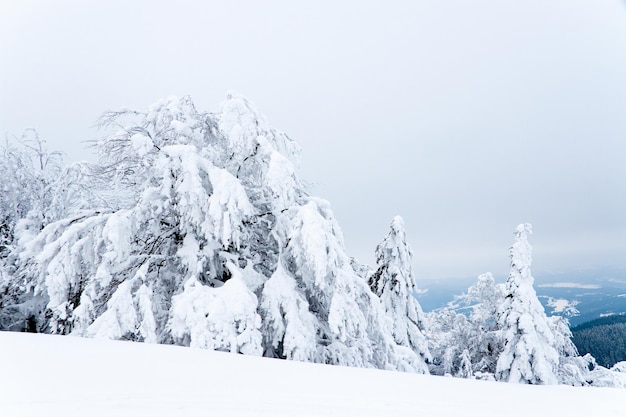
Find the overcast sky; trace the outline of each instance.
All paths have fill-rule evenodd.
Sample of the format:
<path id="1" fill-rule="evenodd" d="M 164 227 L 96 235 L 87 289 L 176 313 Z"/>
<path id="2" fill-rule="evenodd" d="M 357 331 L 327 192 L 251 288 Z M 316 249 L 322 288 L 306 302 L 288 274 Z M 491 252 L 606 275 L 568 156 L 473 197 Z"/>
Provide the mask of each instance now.
<path id="1" fill-rule="evenodd" d="M 0 134 L 19 135 L 26 127 L 36 127 L 52 147 L 64 150 L 71 161 L 90 157 L 80 142 L 99 135 L 91 126 L 102 111 L 124 107 L 143 109 L 161 97 L 191 95 L 199 109 L 215 111 L 229 89 L 249 97 L 277 129 L 284 131 L 303 146 L 301 176 L 314 184 L 313 194 L 329 199 L 343 231 L 349 254 L 372 264 L 374 250 L 395 214 L 404 216 L 409 241 L 414 248 L 417 279 L 467 277 L 490 271 L 505 280 L 513 229 L 519 222 L 533 223 L 534 274 L 606 267 L 626 267 L 626 8 L 619 0 L 365 1 L 174 1 L 0 1 Z"/>

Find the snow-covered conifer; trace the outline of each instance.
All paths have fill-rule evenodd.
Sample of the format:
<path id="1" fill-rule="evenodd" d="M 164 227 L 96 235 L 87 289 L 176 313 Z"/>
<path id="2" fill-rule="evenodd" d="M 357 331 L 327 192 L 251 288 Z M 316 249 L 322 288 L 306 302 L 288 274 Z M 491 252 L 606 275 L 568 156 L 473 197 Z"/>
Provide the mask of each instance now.
<path id="1" fill-rule="evenodd" d="M 262 295 L 262 314 L 266 322 L 264 336 L 267 340 L 266 353 L 271 352 L 276 356 L 324 363 L 406 370 L 416 370 L 414 353 L 403 349 L 395 343 L 387 326 L 384 310 L 378 299 L 370 290 L 366 282 L 355 273 L 344 250 L 342 234 L 330 210 L 328 202 L 315 198 L 308 198 L 306 204 L 293 207 L 279 217 L 279 223 L 285 227 L 277 229 L 278 240 L 287 244 L 281 256 L 281 264 L 265 285 Z"/>
<path id="2" fill-rule="evenodd" d="M 417 353 L 422 361 L 419 366 L 425 373 L 427 369 L 426 364 L 431 358 L 426 339 L 423 333 L 425 327 L 424 314 L 415 296 L 415 292 L 417 287 L 412 267 L 412 251 L 406 240 L 406 236 L 403 219 L 397 215 L 391 222 L 390 232 L 378 246 L 376 250 L 377 270 L 370 277 L 369 284 L 373 292 L 378 295 L 392 324 L 392 333 L 395 341 L 400 345 L 408 347 Z"/>
<path id="3" fill-rule="evenodd" d="M 559 363 L 557 376 L 560 384 L 576 386 L 621 387 L 626 386 L 626 379 L 606 368 L 598 365 L 593 357 L 589 354 L 580 357 L 577 349 L 572 340 L 572 334 L 567 319 L 560 316 L 551 316 L 549 322 L 555 336 L 555 347 L 559 355 Z"/>
<path id="4" fill-rule="evenodd" d="M 511 264 L 511 270 L 506 284 L 505 299 L 499 310 L 498 324 L 502 330 L 502 334 L 504 346 L 497 363 L 496 379 L 509 382 L 533 384 L 558 384 L 557 372 L 558 372 L 559 355 L 555 347 L 555 337 L 552 329 L 533 287 L 534 279 L 531 274 L 530 268 L 532 263 L 531 246 L 528 241 L 528 237 L 532 232 L 531 224 L 520 224 L 515 230 L 515 241 L 510 250 Z"/>
<path id="5" fill-rule="evenodd" d="M 586 376 L 589 372 L 587 361 L 580 357 L 577 349 L 572 340 L 572 334 L 567 319 L 560 316 L 553 316 L 548 318 L 552 330 L 555 337 L 555 347 L 559 355 L 559 363 L 557 375 L 560 384 L 579 386 L 583 386 L 588 384 Z"/>
<path id="6" fill-rule="evenodd" d="M 370 282 L 369 281 L 370 276 L 375 272 L 369 265 L 360 263 L 358 260 L 352 257 L 350 261 L 352 268 L 357 275 L 366 281 Z"/>

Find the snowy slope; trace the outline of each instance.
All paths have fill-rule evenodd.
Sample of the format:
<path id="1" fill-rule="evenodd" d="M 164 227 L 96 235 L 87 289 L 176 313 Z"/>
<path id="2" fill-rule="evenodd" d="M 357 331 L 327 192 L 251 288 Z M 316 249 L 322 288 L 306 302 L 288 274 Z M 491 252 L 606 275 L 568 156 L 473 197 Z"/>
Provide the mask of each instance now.
<path id="1" fill-rule="evenodd" d="M 626 416 L 626 391 L 606 388 L 576 388 L 564 386 L 534 386 L 456 379 L 422 375 L 301 363 L 180 347 L 87 339 L 73 337 L 0 332 L 0 416 L 91 416 L 229 416 L 242 415 L 265 416 L 376 416 L 560 416 Z"/>

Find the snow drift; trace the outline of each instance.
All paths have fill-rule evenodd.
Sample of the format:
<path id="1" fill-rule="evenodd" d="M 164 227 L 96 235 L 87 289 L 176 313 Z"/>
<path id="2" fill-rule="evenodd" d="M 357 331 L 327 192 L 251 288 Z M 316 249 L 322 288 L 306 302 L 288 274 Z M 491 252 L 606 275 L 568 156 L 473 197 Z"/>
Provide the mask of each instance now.
<path id="1" fill-rule="evenodd" d="M 222 416 L 433 416 L 499 417 L 558 416 L 578 417 L 626 415 L 626 404 L 623 390 L 607 388 L 581 388 L 562 386 L 537 386 L 478 381 L 385 371 L 284 361 L 189 348 L 80 338 L 0 332 L 0 355 L 4 360 L 0 382 L 0 415 L 16 417 L 44 416 L 53 417 L 113 416 L 156 417 L 217 415 Z"/>

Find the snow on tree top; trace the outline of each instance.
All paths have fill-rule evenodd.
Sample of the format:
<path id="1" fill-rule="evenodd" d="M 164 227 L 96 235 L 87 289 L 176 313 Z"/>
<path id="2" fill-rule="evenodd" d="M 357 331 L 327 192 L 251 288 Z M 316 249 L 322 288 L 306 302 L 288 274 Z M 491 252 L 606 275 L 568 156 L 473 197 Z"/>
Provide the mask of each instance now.
<path id="1" fill-rule="evenodd" d="M 530 268 L 532 264 L 532 247 L 528 241 L 528 236 L 532 234 L 532 224 L 524 223 L 519 225 L 518 225 L 515 231 L 515 240 L 510 250 L 510 254 L 512 271 L 519 275 L 519 279 L 532 285 L 534 280 L 530 272 Z"/>
<path id="2" fill-rule="evenodd" d="M 404 233 L 405 228 L 404 221 L 402 217 L 398 215 L 396 215 L 392 220 L 391 225 L 391 229 L 396 233 Z"/>
<path id="3" fill-rule="evenodd" d="M 531 235 L 532 233 L 532 225 L 528 223 L 521 223 L 523 224 L 519 224 L 516 228 L 516 233 L 520 235 L 524 234 L 525 235 Z"/>

